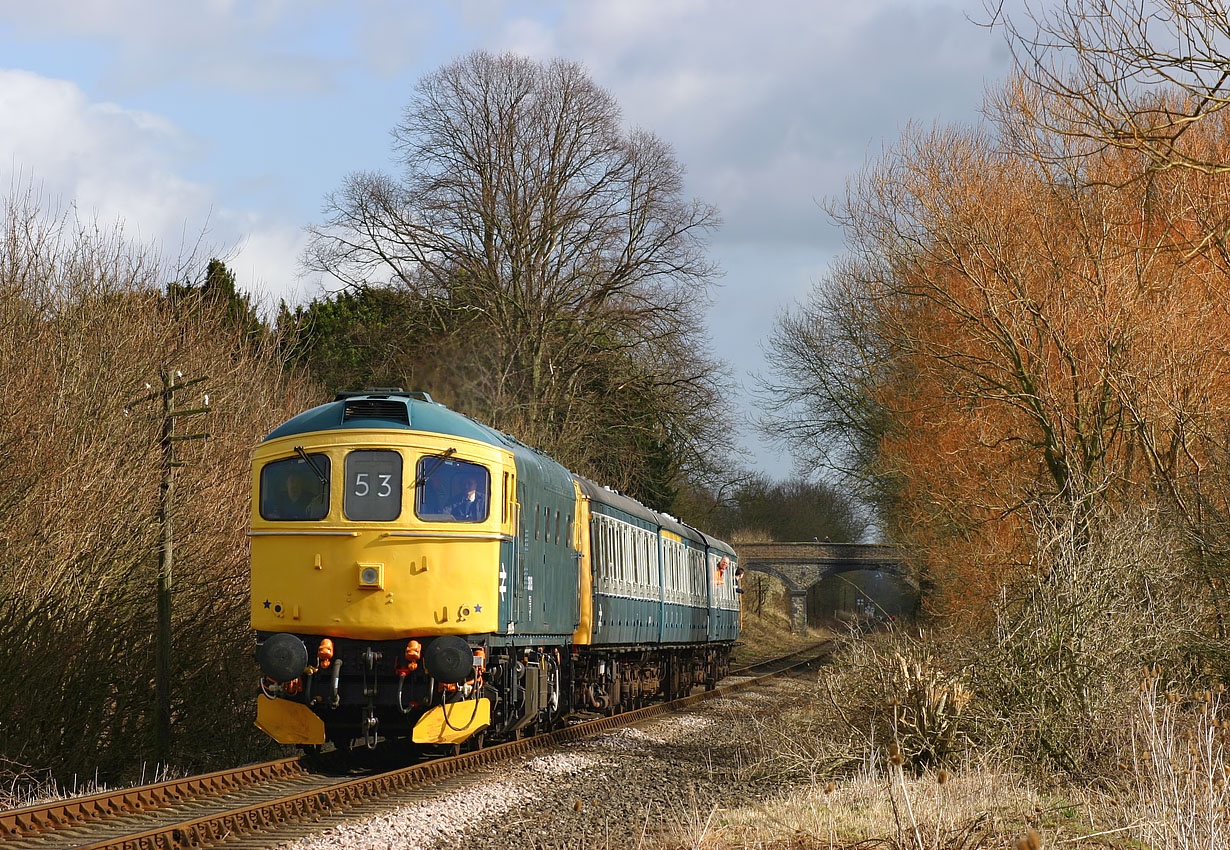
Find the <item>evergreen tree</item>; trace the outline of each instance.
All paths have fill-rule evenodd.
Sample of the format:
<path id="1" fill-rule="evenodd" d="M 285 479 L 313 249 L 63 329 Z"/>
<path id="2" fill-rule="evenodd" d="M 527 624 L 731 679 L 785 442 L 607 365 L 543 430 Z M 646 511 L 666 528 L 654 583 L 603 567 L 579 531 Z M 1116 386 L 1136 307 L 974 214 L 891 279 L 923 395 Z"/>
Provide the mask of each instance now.
<path id="1" fill-rule="evenodd" d="M 177 311 L 206 311 L 223 316 L 224 325 L 234 330 L 239 340 L 244 343 L 253 343 L 263 341 L 271 331 L 253 304 L 250 296 L 237 288 L 234 274 L 223 261 L 213 258 L 207 264 L 204 276 L 199 284 L 171 282 L 167 288 L 167 298 Z"/>

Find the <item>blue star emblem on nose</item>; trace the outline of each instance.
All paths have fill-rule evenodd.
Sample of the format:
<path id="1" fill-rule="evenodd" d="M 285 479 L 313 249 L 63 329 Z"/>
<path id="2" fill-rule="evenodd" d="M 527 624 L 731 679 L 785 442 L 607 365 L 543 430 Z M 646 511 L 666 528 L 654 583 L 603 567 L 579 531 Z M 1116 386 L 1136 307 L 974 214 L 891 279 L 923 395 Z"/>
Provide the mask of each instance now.
<path id="1" fill-rule="evenodd" d="M 482 610 L 482 606 L 476 603 L 473 607 L 473 611 L 476 613 L 480 613 Z"/>
<path id="2" fill-rule="evenodd" d="M 263 604 L 263 607 L 267 609 L 270 608 L 271 604 L 270 600 L 266 599 Z"/>

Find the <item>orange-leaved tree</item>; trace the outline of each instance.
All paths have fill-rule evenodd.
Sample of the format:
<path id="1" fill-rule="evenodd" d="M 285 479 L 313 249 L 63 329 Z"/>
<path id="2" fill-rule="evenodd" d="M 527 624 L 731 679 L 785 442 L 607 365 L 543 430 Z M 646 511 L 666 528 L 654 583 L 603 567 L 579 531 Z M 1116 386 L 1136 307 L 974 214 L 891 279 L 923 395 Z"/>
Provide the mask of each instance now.
<path id="1" fill-rule="evenodd" d="M 1208 489 L 1197 486 L 1219 453 L 1217 426 L 1230 410 L 1226 347 L 1227 313 L 1221 294 L 1226 262 L 1206 233 L 1209 223 L 1227 221 L 1227 184 L 1221 175 L 1177 169 L 1137 179 L 1141 165 L 1137 153 L 1109 146 L 1060 163 L 1034 155 L 1029 136 L 1011 125 L 1047 94 L 1021 82 L 1005 87 L 997 124 L 979 128 L 909 129 L 895 148 L 853 180 L 836 214 L 845 228 L 851 253 L 827 282 L 825 309 L 810 314 L 833 338 L 854 327 L 864 336 L 861 343 L 831 346 L 836 359 L 815 364 L 829 379 L 838 372 L 844 401 L 859 398 L 878 420 L 873 453 L 863 452 L 866 473 L 892 483 L 894 531 L 924 555 L 940 609 L 978 611 L 1011 575 L 1037 562 L 1027 522 L 1038 511 L 1074 511 L 1081 536 L 1102 505 L 1162 496 L 1194 517 L 1211 509 Z M 1188 144 L 1222 145 L 1223 123 L 1212 119 L 1188 133 Z M 796 371 L 784 396 L 809 377 Z"/>

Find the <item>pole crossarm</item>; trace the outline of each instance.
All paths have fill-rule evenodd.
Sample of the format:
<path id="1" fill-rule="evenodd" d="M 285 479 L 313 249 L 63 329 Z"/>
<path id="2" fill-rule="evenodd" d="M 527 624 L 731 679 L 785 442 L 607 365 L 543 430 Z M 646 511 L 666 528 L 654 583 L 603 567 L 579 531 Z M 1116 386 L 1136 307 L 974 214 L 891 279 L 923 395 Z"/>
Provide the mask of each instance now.
<path id="1" fill-rule="evenodd" d="M 158 399 L 173 393 L 181 389 L 209 380 L 209 376 L 202 376 L 183 381 L 177 384 L 172 383 L 164 386 L 162 390 L 155 390 L 144 396 L 131 401 L 125 404 L 125 407 L 132 407 L 141 403 Z"/>

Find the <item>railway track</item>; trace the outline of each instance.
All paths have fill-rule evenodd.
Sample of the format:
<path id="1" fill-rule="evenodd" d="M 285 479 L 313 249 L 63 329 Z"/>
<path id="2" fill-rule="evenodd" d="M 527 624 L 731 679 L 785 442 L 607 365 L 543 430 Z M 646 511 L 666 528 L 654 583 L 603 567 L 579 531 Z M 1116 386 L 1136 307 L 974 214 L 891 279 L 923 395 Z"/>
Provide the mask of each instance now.
<path id="1" fill-rule="evenodd" d="M 826 642 L 813 647 L 731 672 L 729 678 L 748 677 L 712 690 L 613 716 L 589 720 L 541 735 L 384 772 L 355 776 L 338 776 L 310 771 L 298 758 L 283 759 L 242 768 L 18 809 L 0 812 L 0 845 L 17 850 L 100 850 L 105 847 L 126 850 L 172 850 L 184 847 L 205 847 L 236 836 L 253 835 L 296 822 L 311 821 L 339 811 L 351 810 L 385 797 L 467 773 L 479 767 L 686 709 L 704 700 L 750 687 L 821 657 L 825 653 Z"/>

